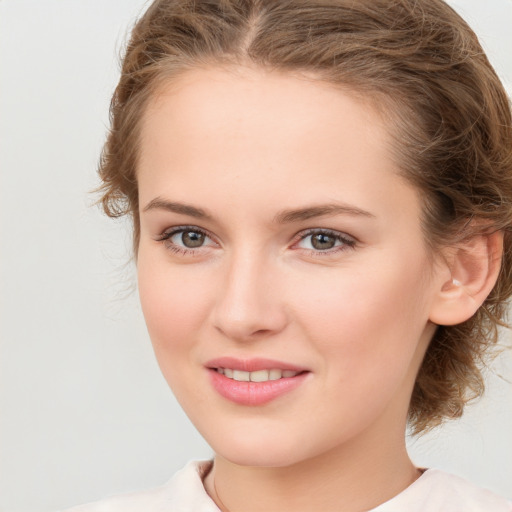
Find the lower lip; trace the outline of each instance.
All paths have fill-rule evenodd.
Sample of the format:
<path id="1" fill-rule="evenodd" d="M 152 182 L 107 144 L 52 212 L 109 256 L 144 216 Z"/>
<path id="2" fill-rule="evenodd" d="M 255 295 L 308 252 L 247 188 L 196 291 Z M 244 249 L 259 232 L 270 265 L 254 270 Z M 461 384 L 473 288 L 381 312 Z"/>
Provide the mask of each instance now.
<path id="1" fill-rule="evenodd" d="M 306 378 L 309 372 L 305 372 L 290 378 L 282 378 L 274 381 L 256 382 L 237 381 L 226 377 L 215 370 L 210 369 L 210 378 L 213 386 L 218 393 L 225 398 L 237 404 L 251 406 L 257 406 L 265 404 L 297 388 Z"/>

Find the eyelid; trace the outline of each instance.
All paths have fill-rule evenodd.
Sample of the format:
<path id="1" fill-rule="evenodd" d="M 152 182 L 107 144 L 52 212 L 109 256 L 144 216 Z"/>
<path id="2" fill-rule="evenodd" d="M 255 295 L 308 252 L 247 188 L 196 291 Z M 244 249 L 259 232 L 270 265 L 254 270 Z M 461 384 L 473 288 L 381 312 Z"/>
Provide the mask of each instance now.
<path id="1" fill-rule="evenodd" d="M 304 240 L 308 237 L 315 234 L 325 234 L 334 237 L 336 240 L 341 241 L 341 245 L 336 246 L 330 249 L 321 250 L 309 249 L 301 249 L 316 255 L 326 255 L 335 253 L 343 250 L 352 249 L 359 242 L 356 238 L 344 232 L 339 231 L 327 228 L 310 228 L 297 233 L 292 243 L 292 248 L 296 247 L 298 243 Z"/>
<path id="2" fill-rule="evenodd" d="M 344 232 L 328 228 L 309 228 L 296 234 L 291 243 L 291 248 L 304 251 L 316 256 L 323 256 L 332 255 L 338 252 L 353 249 L 359 242 L 355 237 Z M 165 229 L 161 234 L 156 237 L 156 241 L 164 243 L 166 248 L 180 254 L 196 254 L 203 250 L 220 245 L 215 236 L 207 230 L 196 225 L 179 225 Z M 186 231 L 191 231 L 201 233 L 212 242 L 195 248 L 188 247 L 176 244 L 171 242 L 171 238 L 177 234 Z M 315 234 L 325 234 L 334 238 L 341 243 L 329 249 L 311 249 L 296 247 L 300 242 Z"/>
<path id="3" fill-rule="evenodd" d="M 340 238 L 347 241 L 354 242 L 354 243 L 358 242 L 357 238 L 345 232 L 330 228 L 323 228 L 320 227 L 316 228 L 309 228 L 301 231 L 295 235 L 295 241 L 298 241 L 310 235 L 315 234 L 322 233 L 334 236 L 335 237 Z"/>
<path id="4" fill-rule="evenodd" d="M 157 237 L 158 240 L 162 240 L 167 239 L 177 233 L 184 231 L 192 231 L 201 233 L 211 238 L 212 238 L 211 234 L 205 229 L 198 226 L 192 225 L 180 225 L 167 228 Z"/>
<path id="5" fill-rule="evenodd" d="M 188 253 L 211 247 L 214 245 L 218 246 L 219 244 L 214 236 L 207 230 L 195 225 L 178 225 L 164 230 L 161 234 L 156 237 L 156 241 L 164 243 L 169 249 L 173 248 L 185 251 Z M 186 231 L 197 232 L 202 234 L 211 241 L 214 243 L 212 244 L 208 244 L 195 248 L 190 248 L 174 244 L 170 240 L 174 235 Z"/>

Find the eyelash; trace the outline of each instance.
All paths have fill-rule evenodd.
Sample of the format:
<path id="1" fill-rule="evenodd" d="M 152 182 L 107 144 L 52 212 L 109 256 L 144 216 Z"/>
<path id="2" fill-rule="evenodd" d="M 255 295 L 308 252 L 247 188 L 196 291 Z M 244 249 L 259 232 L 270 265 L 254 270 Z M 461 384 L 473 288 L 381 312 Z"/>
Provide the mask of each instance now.
<path id="1" fill-rule="evenodd" d="M 335 239 L 335 242 L 341 242 L 341 244 L 330 249 L 321 250 L 309 249 L 303 249 L 308 252 L 310 256 L 317 257 L 322 257 L 331 256 L 354 248 L 357 242 L 354 238 L 334 230 L 315 228 L 299 233 L 296 239 L 292 245 L 294 247 L 301 242 L 314 235 L 326 235 Z"/>
<path id="2" fill-rule="evenodd" d="M 213 237 L 205 230 L 196 226 L 178 226 L 170 230 L 163 232 L 157 239 L 157 241 L 162 242 L 167 249 L 176 254 L 183 255 L 192 256 L 199 255 L 196 249 L 178 246 L 174 244 L 170 241 L 173 236 L 177 234 L 186 232 L 187 231 L 201 234 L 210 239 L 213 240 Z M 205 246 L 202 246 L 197 249 L 203 248 Z"/>
<path id="3" fill-rule="evenodd" d="M 326 235 L 335 239 L 335 242 L 341 242 L 341 244 L 330 249 L 321 250 L 309 249 L 304 249 L 310 256 L 319 257 L 331 256 L 340 252 L 352 249 L 356 246 L 357 241 L 353 238 L 349 236 L 333 230 L 315 228 L 299 233 L 295 238 L 292 244 L 292 248 L 297 246 L 301 242 L 314 235 Z M 205 230 L 196 226 L 178 226 L 170 230 L 163 232 L 157 239 L 158 242 L 162 242 L 168 250 L 176 254 L 191 256 L 200 255 L 196 249 L 184 247 L 176 245 L 170 241 L 175 234 L 183 233 L 187 231 L 198 233 L 213 241 L 215 239 Z M 201 250 L 204 246 L 197 247 Z"/>

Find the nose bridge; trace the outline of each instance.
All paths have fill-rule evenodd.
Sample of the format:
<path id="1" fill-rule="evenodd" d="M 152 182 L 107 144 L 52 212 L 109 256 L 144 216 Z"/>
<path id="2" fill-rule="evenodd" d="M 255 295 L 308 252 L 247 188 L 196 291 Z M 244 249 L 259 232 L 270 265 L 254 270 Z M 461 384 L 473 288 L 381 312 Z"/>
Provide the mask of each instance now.
<path id="1" fill-rule="evenodd" d="M 229 337 L 238 340 L 243 340 L 279 332 L 286 323 L 286 316 L 278 289 L 280 283 L 273 278 L 276 274 L 275 264 L 263 252 L 253 248 L 245 247 L 235 251 L 226 259 L 223 277 L 220 283 L 214 314 L 215 327 Z"/>

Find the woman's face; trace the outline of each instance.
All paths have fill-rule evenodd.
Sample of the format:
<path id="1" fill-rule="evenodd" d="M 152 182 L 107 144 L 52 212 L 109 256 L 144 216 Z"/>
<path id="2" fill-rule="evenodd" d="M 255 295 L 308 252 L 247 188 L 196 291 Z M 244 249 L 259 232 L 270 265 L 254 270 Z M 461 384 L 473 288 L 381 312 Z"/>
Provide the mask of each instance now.
<path id="1" fill-rule="evenodd" d="M 390 155 L 385 123 L 374 110 L 332 86 L 312 80 L 257 70 L 207 70 L 190 71 L 154 97 L 143 119 L 139 173 L 141 235 L 138 257 L 139 290 L 144 314 L 160 367 L 181 405 L 215 452 L 235 463 L 247 465 L 284 466 L 326 454 L 402 438 L 411 391 L 422 357 L 435 328 L 428 318 L 440 282 L 425 247 L 420 226 L 420 200 L 415 190 L 398 176 L 398 170 Z"/>

